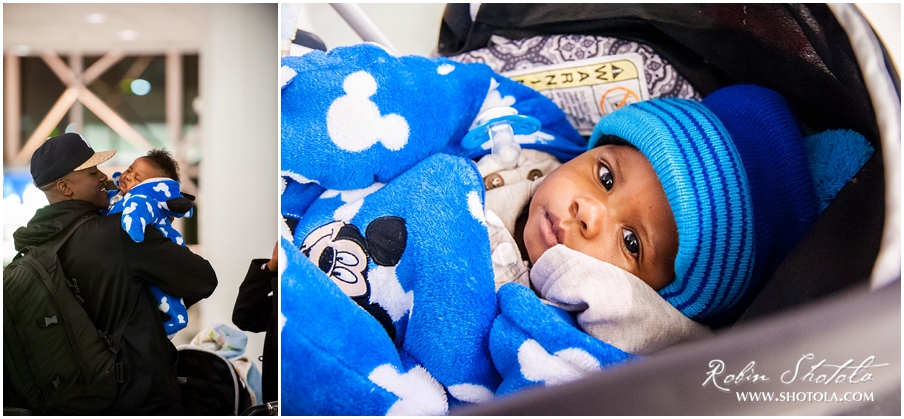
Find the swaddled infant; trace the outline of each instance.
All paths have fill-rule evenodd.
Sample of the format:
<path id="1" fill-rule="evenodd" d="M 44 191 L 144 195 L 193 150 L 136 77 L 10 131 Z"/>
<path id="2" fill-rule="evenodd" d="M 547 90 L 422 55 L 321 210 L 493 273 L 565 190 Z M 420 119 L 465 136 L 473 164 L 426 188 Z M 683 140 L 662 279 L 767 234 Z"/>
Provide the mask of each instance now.
<path id="1" fill-rule="evenodd" d="M 171 224 L 174 217 L 190 216 L 192 211 L 192 201 L 180 193 L 179 182 L 178 164 L 166 150 L 150 150 L 147 155 L 136 159 L 124 173 L 114 173 L 113 177 L 118 189 L 114 191 L 109 191 L 110 201 L 106 214 L 121 213 L 123 227 L 134 241 L 139 242 L 143 240 L 145 227 L 152 225 L 175 243 L 185 245 L 182 236 Z M 164 327 L 169 338 L 187 326 L 187 311 L 183 299 L 170 296 L 154 285 L 149 285 L 150 289 L 160 310 L 164 315 Z"/>

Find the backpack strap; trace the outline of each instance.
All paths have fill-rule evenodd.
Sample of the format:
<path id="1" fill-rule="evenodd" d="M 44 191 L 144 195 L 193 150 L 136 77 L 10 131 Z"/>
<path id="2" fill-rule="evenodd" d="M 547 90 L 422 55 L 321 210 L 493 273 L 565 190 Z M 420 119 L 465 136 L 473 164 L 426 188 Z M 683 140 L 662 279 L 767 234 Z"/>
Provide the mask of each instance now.
<path id="1" fill-rule="evenodd" d="M 71 223 L 63 232 L 58 234 L 46 242 L 41 245 L 42 246 L 50 248 L 53 253 L 57 253 L 62 246 L 72 235 L 78 227 L 88 220 L 96 216 L 94 213 L 88 213 Z"/>
<path id="2" fill-rule="evenodd" d="M 126 326 L 132 315 L 134 307 L 137 305 L 137 300 L 135 303 L 129 305 L 125 316 L 120 319 L 112 333 L 107 333 L 101 330 L 97 330 L 99 336 L 103 338 L 107 343 L 110 351 L 111 351 L 115 354 L 119 352 L 123 333 Z"/>
<path id="3" fill-rule="evenodd" d="M 98 335 L 106 341 L 109 349 L 115 354 L 119 353 L 122 335 L 127 324 L 131 317 L 136 304 L 128 304 L 126 315 L 120 318 L 112 334 L 98 329 L 97 330 Z M 83 216 L 69 225 L 64 233 L 58 235 L 43 245 L 49 247 L 56 254 L 61 248 L 81 225 L 88 220 L 97 216 L 95 213 L 88 213 Z M 76 279 L 70 279 L 67 275 L 63 275 L 68 287 L 73 291 L 77 300 L 83 305 L 85 300 L 81 297 Z"/>
<path id="4" fill-rule="evenodd" d="M 92 213 L 88 213 L 71 223 L 65 230 L 43 244 L 41 246 L 50 249 L 52 254 L 56 254 L 80 226 L 88 220 L 96 215 Z M 66 274 L 62 275 L 66 282 L 67 287 L 72 291 L 76 299 L 80 304 L 84 304 L 84 300 L 81 296 L 76 282 L 74 280 L 70 280 Z"/>

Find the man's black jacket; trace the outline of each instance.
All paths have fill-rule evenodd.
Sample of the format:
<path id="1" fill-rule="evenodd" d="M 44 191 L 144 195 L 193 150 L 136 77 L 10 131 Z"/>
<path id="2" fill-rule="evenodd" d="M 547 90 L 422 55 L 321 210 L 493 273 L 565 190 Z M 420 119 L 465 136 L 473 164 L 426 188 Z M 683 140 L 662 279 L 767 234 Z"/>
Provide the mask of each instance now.
<path id="1" fill-rule="evenodd" d="M 165 334 L 161 318 L 147 284 L 154 284 L 168 294 L 183 298 L 187 306 L 211 295 L 217 284 L 216 274 L 208 262 L 185 247 L 175 244 L 154 228 L 148 228 L 143 242 L 135 243 L 121 227 L 119 214 L 93 217 L 80 226 L 57 254 L 68 277 L 76 279 L 87 312 L 98 329 L 112 333 L 119 320 L 131 312 L 125 329 L 117 361 L 128 363 L 128 380 L 121 388 L 119 398 L 109 414 L 182 414 L 179 390 L 175 374 L 176 350 Z M 15 248 L 44 243 L 83 215 L 98 211 L 88 202 L 74 200 L 57 203 L 41 208 L 25 227 L 19 228 L 14 234 Z"/>

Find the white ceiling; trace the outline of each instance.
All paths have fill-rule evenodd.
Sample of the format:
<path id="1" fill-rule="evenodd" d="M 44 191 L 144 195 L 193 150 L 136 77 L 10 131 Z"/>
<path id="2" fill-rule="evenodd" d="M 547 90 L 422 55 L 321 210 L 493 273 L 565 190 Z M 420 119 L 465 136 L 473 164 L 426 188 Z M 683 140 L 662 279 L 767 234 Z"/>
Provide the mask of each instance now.
<path id="1" fill-rule="evenodd" d="M 125 52 L 161 52 L 169 50 L 188 51 L 198 51 L 201 45 L 203 20 L 205 11 L 205 4 L 107 4 L 3 4 L 3 47 L 5 52 L 33 55 L 38 55 L 44 50 L 53 50 L 59 52 L 103 53 L 112 50 L 121 50 Z M 88 15 L 99 14 L 104 16 L 101 23 L 90 23 Z M 123 39 L 123 31 L 132 31 L 134 39 Z"/>

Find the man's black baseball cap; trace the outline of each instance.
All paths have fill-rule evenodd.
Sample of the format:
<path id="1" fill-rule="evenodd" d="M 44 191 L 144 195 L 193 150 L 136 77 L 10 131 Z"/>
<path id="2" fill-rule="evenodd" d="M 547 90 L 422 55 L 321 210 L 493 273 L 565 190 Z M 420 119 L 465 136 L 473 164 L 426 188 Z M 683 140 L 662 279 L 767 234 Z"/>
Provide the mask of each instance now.
<path id="1" fill-rule="evenodd" d="M 95 166 L 107 161 L 115 154 L 115 150 L 95 152 L 81 135 L 76 133 L 67 133 L 48 139 L 32 154 L 30 170 L 35 186 L 41 187 L 55 181 L 72 172 Z"/>

